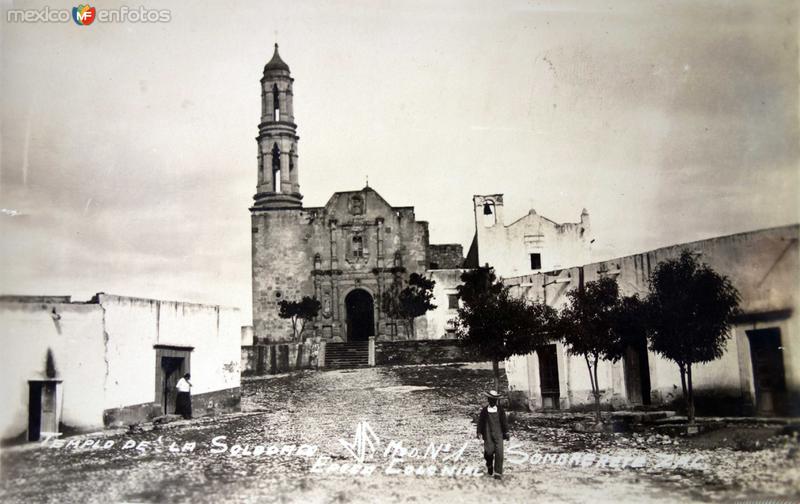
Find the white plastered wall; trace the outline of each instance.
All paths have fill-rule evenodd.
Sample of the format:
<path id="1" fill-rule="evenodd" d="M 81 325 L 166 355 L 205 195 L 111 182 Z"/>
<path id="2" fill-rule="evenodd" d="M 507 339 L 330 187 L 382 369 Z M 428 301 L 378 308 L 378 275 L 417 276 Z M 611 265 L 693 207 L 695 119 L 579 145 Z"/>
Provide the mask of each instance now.
<path id="1" fill-rule="evenodd" d="M 29 390 L 28 380 L 44 380 L 47 349 L 51 348 L 57 373 L 55 378 L 63 380 L 59 392 L 61 396 L 61 422 L 69 426 L 84 429 L 103 427 L 103 378 L 105 370 L 102 313 L 99 306 L 89 304 L 0 302 L 0 336 L 4 344 L 0 369 L 0 400 L 3 406 L 0 410 L 0 438 L 4 439 L 18 436 L 27 431 Z"/>

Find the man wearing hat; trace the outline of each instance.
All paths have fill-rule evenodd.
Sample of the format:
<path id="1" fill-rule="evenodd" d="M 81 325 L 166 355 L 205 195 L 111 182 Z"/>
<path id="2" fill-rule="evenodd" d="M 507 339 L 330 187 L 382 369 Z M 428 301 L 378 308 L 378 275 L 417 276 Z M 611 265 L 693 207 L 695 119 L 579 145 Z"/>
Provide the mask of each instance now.
<path id="1" fill-rule="evenodd" d="M 503 440 L 509 440 L 507 418 L 504 409 L 498 403 L 500 395 L 496 390 L 485 392 L 489 403 L 481 409 L 477 426 L 477 438 L 484 440 L 484 455 L 487 466 L 487 474 L 497 479 L 502 479 L 503 461 Z"/>

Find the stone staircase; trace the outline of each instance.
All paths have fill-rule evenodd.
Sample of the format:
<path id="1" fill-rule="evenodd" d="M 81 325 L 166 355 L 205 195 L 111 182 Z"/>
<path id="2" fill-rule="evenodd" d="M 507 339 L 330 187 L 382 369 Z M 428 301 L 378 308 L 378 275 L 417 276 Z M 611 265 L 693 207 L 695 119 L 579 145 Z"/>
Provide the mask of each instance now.
<path id="1" fill-rule="evenodd" d="M 325 369 L 341 369 L 350 368 L 367 367 L 369 358 L 369 341 L 354 341 L 356 342 L 336 343 L 327 343 L 325 349 Z"/>

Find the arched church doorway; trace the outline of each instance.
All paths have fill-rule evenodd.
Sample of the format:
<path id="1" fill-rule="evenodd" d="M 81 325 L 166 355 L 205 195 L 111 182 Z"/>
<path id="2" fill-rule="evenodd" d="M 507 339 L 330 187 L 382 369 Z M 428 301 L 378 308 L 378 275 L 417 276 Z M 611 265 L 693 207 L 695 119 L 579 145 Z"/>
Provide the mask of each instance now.
<path id="1" fill-rule="evenodd" d="M 355 289 L 348 294 L 345 299 L 347 322 L 347 341 L 366 341 L 370 336 L 374 335 L 374 304 L 372 296 L 366 291 L 362 289 Z"/>

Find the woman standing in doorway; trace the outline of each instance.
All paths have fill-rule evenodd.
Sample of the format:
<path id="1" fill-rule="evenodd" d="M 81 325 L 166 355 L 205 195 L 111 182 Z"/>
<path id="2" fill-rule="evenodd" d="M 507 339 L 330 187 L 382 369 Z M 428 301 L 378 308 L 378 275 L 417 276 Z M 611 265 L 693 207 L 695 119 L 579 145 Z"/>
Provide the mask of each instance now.
<path id="1" fill-rule="evenodd" d="M 185 419 L 189 419 L 192 418 L 191 389 L 192 385 L 190 381 L 190 374 L 186 373 L 176 384 L 177 394 L 175 412 L 175 414 L 180 415 Z"/>

